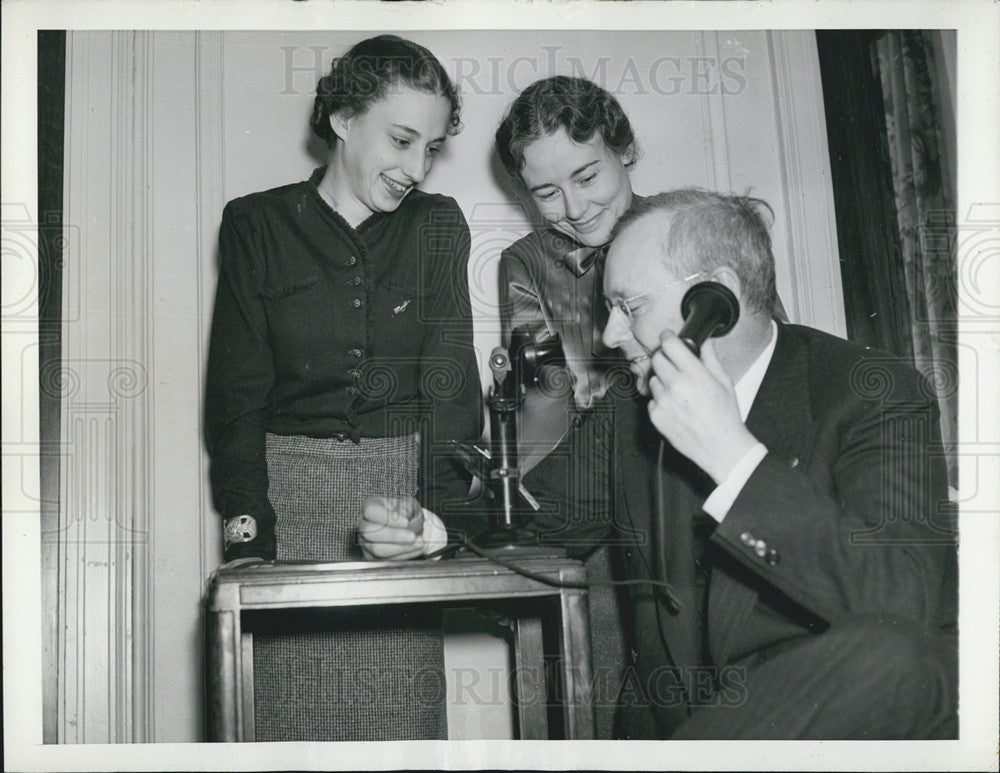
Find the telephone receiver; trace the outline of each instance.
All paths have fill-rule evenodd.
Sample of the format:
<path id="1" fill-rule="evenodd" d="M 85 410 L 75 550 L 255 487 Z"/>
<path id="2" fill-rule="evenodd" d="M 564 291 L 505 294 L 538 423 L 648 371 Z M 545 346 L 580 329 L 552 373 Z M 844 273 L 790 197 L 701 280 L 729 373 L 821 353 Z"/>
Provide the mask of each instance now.
<path id="1" fill-rule="evenodd" d="M 685 294 L 681 303 L 681 312 L 685 322 L 677 335 L 695 356 L 700 356 L 700 348 L 708 338 L 724 336 L 733 328 L 739 317 L 739 305 L 735 296 L 726 285 L 713 281 L 704 281 L 693 285 Z"/>
<path id="2" fill-rule="evenodd" d="M 513 368 L 521 382 L 527 387 L 539 385 L 541 369 L 544 365 L 566 363 L 560 337 L 558 333 L 540 342 L 536 342 L 528 327 L 523 326 L 514 329 L 511 334 L 510 353 Z"/>

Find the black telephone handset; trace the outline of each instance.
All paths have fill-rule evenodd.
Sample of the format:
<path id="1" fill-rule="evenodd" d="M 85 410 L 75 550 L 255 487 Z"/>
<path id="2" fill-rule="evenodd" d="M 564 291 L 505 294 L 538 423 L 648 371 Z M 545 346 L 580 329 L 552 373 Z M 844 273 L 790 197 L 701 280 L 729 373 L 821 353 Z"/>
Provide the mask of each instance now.
<path id="1" fill-rule="evenodd" d="M 700 348 L 708 338 L 723 336 L 733 328 L 739 317 L 739 305 L 735 296 L 729 288 L 719 282 L 705 281 L 693 285 L 682 298 L 681 312 L 685 322 L 677 335 L 696 356 L 700 356 Z"/>

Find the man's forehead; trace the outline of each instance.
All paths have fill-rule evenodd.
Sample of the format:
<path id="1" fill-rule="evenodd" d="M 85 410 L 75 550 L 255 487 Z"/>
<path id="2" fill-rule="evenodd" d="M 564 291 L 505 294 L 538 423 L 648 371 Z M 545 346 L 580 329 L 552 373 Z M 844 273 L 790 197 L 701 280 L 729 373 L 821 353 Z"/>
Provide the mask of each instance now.
<path id="1" fill-rule="evenodd" d="M 668 272 L 665 252 L 670 220 L 669 216 L 662 212 L 651 212 L 639 217 L 622 230 L 612 243 L 609 249 L 606 271 L 606 286 L 609 292 L 630 293 L 635 294 L 637 284 L 641 293 L 652 276 L 661 276 Z"/>

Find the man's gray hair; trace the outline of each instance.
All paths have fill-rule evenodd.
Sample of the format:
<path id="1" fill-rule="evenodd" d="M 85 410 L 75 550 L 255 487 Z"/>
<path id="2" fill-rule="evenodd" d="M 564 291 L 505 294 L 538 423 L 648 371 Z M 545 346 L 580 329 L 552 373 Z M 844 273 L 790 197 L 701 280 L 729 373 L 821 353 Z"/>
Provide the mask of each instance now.
<path id="1" fill-rule="evenodd" d="M 740 279 L 744 302 L 756 311 L 773 312 L 777 299 L 774 262 L 769 227 L 774 219 L 773 211 L 766 201 L 745 195 L 726 195 L 691 186 L 636 200 L 633 205 L 618 221 L 613 232 L 613 238 L 638 220 L 660 212 L 669 223 L 669 230 L 665 235 L 663 254 L 671 271 L 678 276 L 698 271 L 708 272 L 720 266 L 730 266 Z"/>

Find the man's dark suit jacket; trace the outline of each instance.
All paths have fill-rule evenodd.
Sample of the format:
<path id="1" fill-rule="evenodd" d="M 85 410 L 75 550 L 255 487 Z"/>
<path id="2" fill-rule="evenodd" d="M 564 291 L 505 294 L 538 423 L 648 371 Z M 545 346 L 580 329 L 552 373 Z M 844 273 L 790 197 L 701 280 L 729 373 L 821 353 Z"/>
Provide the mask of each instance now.
<path id="1" fill-rule="evenodd" d="M 904 362 L 809 328 L 779 323 L 776 350 L 745 423 L 769 451 L 710 538 L 707 549 L 707 625 L 702 633 L 691 583 L 676 584 L 681 610 L 671 612 L 663 596 L 648 585 L 630 587 L 634 618 L 634 665 L 641 682 L 658 690 L 657 721 L 668 732 L 686 719 L 693 703 L 687 671 L 709 664 L 717 675 L 726 665 L 780 642 L 864 616 L 909 622 L 927 629 L 954 628 L 956 611 L 955 532 L 947 501 L 947 484 L 935 398 L 922 377 Z M 634 580 L 654 577 L 651 526 L 657 512 L 657 475 L 662 481 L 671 541 L 679 537 L 714 485 L 704 474 L 667 444 L 663 468 L 656 470 L 660 436 L 649 422 L 645 399 L 612 391 L 591 419 L 615 421 L 614 449 L 601 449 L 572 438 L 524 479 L 528 489 L 548 502 L 538 524 L 575 555 L 610 537 L 622 556 L 625 574 Z M 572 465 L 606 464 L 612 462 L 613 512 L 601 511 L 598 498 L 574 492 Z M 677 701 L 663 701 L 664 679 L 680 679 L 684 687 L 672 684 Z M 699 572 L 691 559 L 682 571 Z"/>

